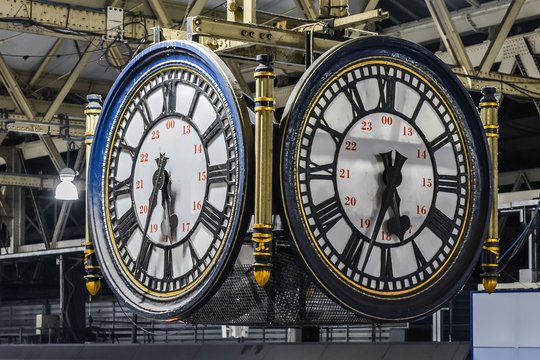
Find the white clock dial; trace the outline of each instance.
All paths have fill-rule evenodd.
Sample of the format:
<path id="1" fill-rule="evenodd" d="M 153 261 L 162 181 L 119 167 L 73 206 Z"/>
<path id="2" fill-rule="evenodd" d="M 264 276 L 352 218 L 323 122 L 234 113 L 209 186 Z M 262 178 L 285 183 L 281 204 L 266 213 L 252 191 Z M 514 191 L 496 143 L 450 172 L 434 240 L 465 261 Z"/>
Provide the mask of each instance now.
<path id="1" fill-rule="evenodd" d="M 235 145 L 223 100 L 220 94 L 200 74 L 181 67 L 174 67 L 160 71 L 137 90 L 122 115 L 112 148 L 109 182 L 111 222 L 114 245 L 129 279 L 143 291 L 153 292 L 157 297 L 179 293 L 200 281 L 213 265 L 223 246 L 223 239 L 229 230 L 229 219 L 235 200 L 236 172 Z"/>

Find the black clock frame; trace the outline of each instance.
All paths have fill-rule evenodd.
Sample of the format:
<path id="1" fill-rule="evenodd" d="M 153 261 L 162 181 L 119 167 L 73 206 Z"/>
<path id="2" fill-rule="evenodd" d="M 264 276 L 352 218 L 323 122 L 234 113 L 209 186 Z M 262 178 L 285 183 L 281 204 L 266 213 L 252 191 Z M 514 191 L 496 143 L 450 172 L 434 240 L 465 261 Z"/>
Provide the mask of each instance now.
<path id="1" fill-rule="evenodd" d="M 419 45 L 395 38 L 376 36 L 362 39 L 356 39 L 339 45 L 321 56 L 304 74 L 295 88 L 287 104 L 280 129 L 281 153 L 280 175 L 282 199 L 285 216 L 292 236 L 291 246 L 300 257 L 315 281 L 330 297 L 345 307 L 361 315 L 378 320 L 407 320 L 425 315 L 439 308 L 459 291 L 473 270 L 480 253 L 489 217 L 491 186 L 491 169 L 487 144 L 477 110 L 467 92 L 449 68 L 431 53 Z M 464 145 L 471 156 L 469 179 L 471 186 L 470 216 L 461 243 L 444 271 L 424 290 L 401 297 L 379 296 L 359 291 L 336 276 L 309 242 L 297 200 L 295 176 L 298 164 L 295 159 L 300 130 L 316 96 L 322 87 L 343 69 L 353 64 L 372 58 L 390 58 L 419 70 L 438 88 L 455 113 L 463 134 Z"/>

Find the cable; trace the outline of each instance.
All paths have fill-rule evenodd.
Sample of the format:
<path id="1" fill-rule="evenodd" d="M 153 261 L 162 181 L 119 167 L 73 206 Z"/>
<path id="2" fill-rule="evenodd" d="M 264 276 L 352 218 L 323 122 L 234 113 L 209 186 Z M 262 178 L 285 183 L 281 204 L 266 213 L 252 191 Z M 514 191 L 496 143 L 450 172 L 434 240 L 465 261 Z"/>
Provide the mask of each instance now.
<path id="1" fill-rule="evenodd" d="M 512 243 L 499 259 L 499 263 L 512 251 L 508 259 L 505 264 L 501 266 L 499 270 L 499 274 L 504 271 L 510 262 L 520 250 L 525 242 L 525 240 L 530 232 L 533 225 L 535 225 L 537 215 L 540 209 L 540 200 L 535 208 L 530 221 Z"/>

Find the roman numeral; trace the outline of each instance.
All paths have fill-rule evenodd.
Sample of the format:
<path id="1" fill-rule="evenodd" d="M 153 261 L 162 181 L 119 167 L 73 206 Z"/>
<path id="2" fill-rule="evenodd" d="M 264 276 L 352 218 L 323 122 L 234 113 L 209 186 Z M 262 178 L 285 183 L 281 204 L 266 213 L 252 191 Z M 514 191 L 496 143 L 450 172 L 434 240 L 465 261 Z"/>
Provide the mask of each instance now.
<path id="1" fill-rule="evenodd" d="M 165 254 L 164 259 L 164 277 L 162 277 L 166 280 L 171 280 L 173 277 L 173 261 L 172 252 L 171 248 L 168 248 L 164 249 Z"/>
<path id="2" fill-rule="evenodd" d="M 163 95 L 163 108 L 162 113 L 165 114 L 175 112 L 176 108 L 176 96 L 177 86 L 176 82 L 169 81 L 164 83 L 162 87 Z"/>
<path id="3" fill-rule="evenodd" d="M 136 218 L 135 212 L 133 208 L 130 208 L 116 223 L 113 231 L 118 234 L 118 236 L 122 242 L 126 243 L 128 239 L 130 239 L 134 231 L 137 229 L 138 225 Z"/>
<path id="4" fill-rule="evenodd" d="M 193 118 L 194 113 L 198 103 L 201 93 L 201 91 L 200 90 L 196 90 L 193 96 L 190 106 L 187 116 L 191 118 Z"/>
<path id="5" fill-rule="evenodd" d="M 336 144 L 340 144 L 343 137 L 343 134 L 339 132 L 331 127 L 329 125 L 323 117 L 321 114 L 321 118 L 319 120 L 319 124 L 318 128 L 328 133 L 332 138 Z"/>
<path id="6" fill-rule="evenodd" d="M 438 175 L 436 179 L 437 179 L 438 190 L 440 191 L 458 194 L 459 192 L 458 190 L 460 186 L 460 184 L 458 176 L 444 175 Z"/>
<path id="7" fill-rule="evenodd" d="M 148 128 L 153 119 L 152 116 L 146 97 L 143 97 L 138 104 L 137 109 L 138 107 L 139 113 L 140 113 L 143 120 L 145 129 Z"/>
<path id="8" fill-rule="evenodd" d="M 425 99 L 421 96 L 410 119 L 413 123 L 416 122 L 417 118 L 422 107 L 424 103 Z"/>
<path id="9" fill-rule="evenodd" d="M 357 266 L 358 262 L 359 262 L 363 247 L 364 247 L 365 243 L 357 233 L 356 235 L 353 231 L 347 242 L 341 257 L 343 263 L 347 264 L 350 268 Z"/>
<path id="10" fill-rule="evenodd" d="M 192 261 L 193 267 L 197 267 L 197 266 L 200 261 L 200 259 L 194 246 L 190 238 L 187 242 L 188 244 Z"/>
<path id="11" fill-rule="evenodd" d="M 418 269 L 423 269 L 427 267 L 427 261 L 424 256 L 417 244 L 416 244 L 414 240 L 412 241 L 411 241 L 413 248 L 414 253 L 417 264 Z"/>
<path id="12" fill-rule="evenodd" d="M 310 161 L 310 164 L 308 169 L 309 179 L 312 180 L 332 180 L 334 175 L 334 164 L 332 163 L 327 164 L 323 165 L 319 165 L 315 163 Z"/>
<path id="13" fill-rule="evenodd" d="M 215 208 L 215 207 L 208 202 L 203 205 L 200 215 L 200 220 L 203 225 L 212 233 L 216 236 L 222 226 L 223 221 L 225 217 L 223 213 Z"/>
<path id="14" fill-rule="evenodd" d="M 210 141 L 219 133 L 223 130 L 222 124 L 222 120 L 220 118 L 216 118 L 214 121 L 208 128 L 201 137 L 203 144 L 207 147 Z"/>
<path id="15" fill-rule="evenodd" d="M 393 279 L 393 274 L 391 257 L 390 248 L 386 247 L 385 248 L 381 248 L 380 277 L 382 281 L 386 281 L 390 279 Z"/>
<path id="16" fill-rule="evenodd" d="M 340 207 L 339 201 L 336 197 L 332 197 L 328 199 L 315 206 L 314 207 L 314 212 L 319 220 L 319 225 L 324 232 L 328 232 L 335 224 L 341 220 L 343 216 L 341 212 Z"/>
<path id="17" fill-rule="evenodd" d="M 136 149 L 133 147 L 127 144 L 125 139 L 123 138 L 122 138 L 119 144 L 119 147 L 120 151 L 127 151 L 132 158 L 134 158 L 136 153 Z"/>
<path id="18" fill-rule="evenodd" d="M 152 254 L 152 250 L 154 246 L 152 242 L 145 236 L 142 241 L 135 265 L 135 274 L 138 278 L 142 271 L 146 272 L 148 268 L 149 262 Z"/>
<path id="19" fill-rule="evenodd" d="M 443 241 L 447 241 L 450 237 L 452 231 L 454 227 L 454 222 L 443 213 L 439 210 L 437 208 L 433 208 L 430 213 L 426 224 L 429 229 L 438 237 Z"/>
<path id="20" fill-rule="evenodd" d="M 379 87 L 379 92 L 380 96 L 379 101 L 378 108 L 384 110 L 389 110 L 394 109 L 395 93 L 395 88 L 396 84 L 394 78 L 388 76 L 388 68 L 386 68 L 386 75 L 378 75 L 377 80 Z"/>
<path id="21" fill-rule="evenodd" d="M 208 184 L 215 183 L 228 183 L 230 177 L 231 171 L 229 171 L 229 167 L 228 163 L 223 163 L 225 164 L 213 165 L 208 167 L 208 171 L 207 182 Z"/>
<path id="22" fill-rule="evenodd" d="M 433 152 L 434 152 L 438 150 L 448 143 L 449 143 L 450 139 L 450 137 L 446 132 L 436 137 L 433 141 L 429 142 Z"/>
<path id="23" fill-rule="evenodd" d="M 128 178 L 122 181 L 113 180 L 112 193 L 115 199 L 116 198 L 121 195 L 128 194 L 130 193 L 131 189 L 131 178 Z"/>
<path id="24" fill-rule="evenodd" d="M 358 119 L 361 117 L 365 110 L 355 82 L 352 85 L 348 86 L 344 89 L 344 93 L 348 100 L 351 105 L 353 114 L 353 120 Z"/>

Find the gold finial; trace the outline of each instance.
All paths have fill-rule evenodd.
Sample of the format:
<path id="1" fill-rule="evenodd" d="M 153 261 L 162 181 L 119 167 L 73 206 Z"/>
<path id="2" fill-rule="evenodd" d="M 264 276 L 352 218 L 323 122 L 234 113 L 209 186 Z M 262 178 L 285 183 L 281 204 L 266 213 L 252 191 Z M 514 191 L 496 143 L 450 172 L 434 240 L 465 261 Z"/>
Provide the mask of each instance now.
<path id="1" fill-rule="evenodd" d="M 489 294 L 493 293 L 497 286 L 497 278 L 491 277 L 487 277 L 483 279 L 483 286 L 486 292 Z"/>
<path id="2" fill-rule="evenodd" d="M 258 285 L 262 287 L 266 285 L 270 279 L 270 275 L 271 273 L 269 269 L 253 269 L 254 277 Z"/>
<path id="3" fill-rule="evenodd" d="M 86 287 L 89 293 L 93 296 L 95 296 L 99 291 L 101 287 L 101 281 L 98 279 L 94 279 L 96 280 L 87 280 L 86 285 Z"/>

